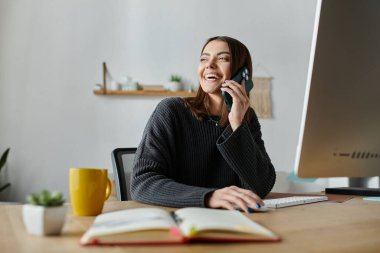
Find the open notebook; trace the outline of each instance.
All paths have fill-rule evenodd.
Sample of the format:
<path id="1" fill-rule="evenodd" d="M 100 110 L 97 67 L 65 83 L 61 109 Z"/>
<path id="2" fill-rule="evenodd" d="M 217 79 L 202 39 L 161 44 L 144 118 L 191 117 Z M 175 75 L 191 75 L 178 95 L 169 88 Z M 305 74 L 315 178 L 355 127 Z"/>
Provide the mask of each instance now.
<path id="1" fill-rule="evenodd" d="M 250 219 L 238 211 L 221 210 L 204 208 L 183 208 L 173 212 L 169 212 L 159 208 L 136 208 L 102 214 L 97 216 L 92 226 L 85 233 L 79 242 L 83 245 L 128 245 L 165 244 L 186 243 L 194 241 L 231 242 L 277 241 L 281 238 L 269 230 Z"/>

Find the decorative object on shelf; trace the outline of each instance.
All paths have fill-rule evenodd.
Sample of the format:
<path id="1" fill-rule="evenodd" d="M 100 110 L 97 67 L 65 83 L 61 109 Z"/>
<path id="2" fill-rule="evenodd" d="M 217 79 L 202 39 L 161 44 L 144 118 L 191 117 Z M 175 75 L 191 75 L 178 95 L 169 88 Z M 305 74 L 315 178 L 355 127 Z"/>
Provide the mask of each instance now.
<path id="1" fill-rule="evenodd" d="M 114 80 L 112 80 L 111 82 L 110 89 L 112 90 L 116 90 L 114 91 L 118 90 L 122 90 L 121 89 L 120 83 Z"/>
<path id="2" fill-rule="evenodd" d="M 126 78 L 123 78 L 121 82 L 114 79 L 110 73 L 107 66 L 105 62 L 103 62 L 102 65 L 103 84 L 101 86 L 103 93 L 106 94 L 108 90 L 115 91 L 122 90 L 123 86 L 125 86 L 127 81 Z M 107 80 L 110 81 L 110 84 L 108 84 Z"/>
<path id="3" fill-rule="evenodd" d="M 101 84 L 95 84 L 94 89 L 94 91 L 102 91 L 103 89 L 103 85 Z"/>
<path id="4" fill-rule="evenodd" d="M 9 148 L 5 150 L 1 157 L 0 162 L 0 173 L 4 167 L 5 168 L 6 163 L 7 159 L 10 149 L 11 148 Z M 12 184 L 8 182 L 9 183 L 7 183 L 3 185 L 0 184 L 0 192 L 1 192 L 7 188 Z"/>
<path id="5" fill-rule="evenodd" d="M 182 82 L 181 84 L 182 78 L 180 75 L 172 74 L 170 77 L 170 83 L 169 81 L 166 88 L 171 91 L 177 91 L 181 90 Z"/>
<path id="6" fill-rule="evenodd" d="M 264 67 L 258 64 L 254 71 L 255 75 L 253 78 L 254 87 L 250 93 L 250 104 L 254 109 L 256 113 L 259 118 L 272 118 L 272 106 L 271 89 L 273 77 L 269 73 Z M 264 71 L 264 74 L 258 72 L 259 69 Z"/>
<path id="7" fill-rule="evenodd" d="M 140 89 L 144 91 L 165 91 L 165 89 L 164 85 L 139 85 L 139 89 Z"/>
<path id="8" fill-rule="evenodd" d="M 31 194 L 27 196 L 27 200 L 29 204 L 23 204 L 23 220 L 28 233 L 35 235 L 59 235 L 64 224 L 66 217 L 67 208 L 64 204 L 63 206 L 64 200 L 63 196 L 61 192 L 50 192 L 44 189 L 41 193 L 35 194 Z"/>
<path id="9" fill-rule="evenodd" d="M 130 76 L 125 76 L 121 78 L 120 83 L 120 89 L 126 91 L 130 91 L 137 90 L 138 86 L 138 82 L 132 80 L 134 79 Z"/>
<path id="10" fill-rule="evenodd" d="M 137 90 L 139 82 L 132 80 L 134 79 L 130 76 L 126 75 L 120 78 L 120 80 L 117 80 L 113 78 L 105 62 L 103 62 L 102 65 L 102 69 L 103 83 L 101 84 L 96 84 L 94 88 L 94 92 L 97 94 L 101 93 L 99 91 L 104 94 L 107 94 L 111 92 L 120 91 L 133 91 Z"/>

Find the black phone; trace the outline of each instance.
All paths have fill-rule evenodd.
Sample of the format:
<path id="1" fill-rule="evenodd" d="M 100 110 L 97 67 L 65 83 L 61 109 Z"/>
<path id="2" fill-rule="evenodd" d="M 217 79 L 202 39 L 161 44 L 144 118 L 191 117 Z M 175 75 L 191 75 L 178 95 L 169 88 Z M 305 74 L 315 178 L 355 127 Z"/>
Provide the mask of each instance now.
<path id="1" fill-rule="evenodd" d="M 241 84 L 244 79 L 245 81 L 245 89 L 248 96 L 249 96 L 249 94 L 254 85 L 249 73 L 248 69 L 245 67 L 243 67 L 235 74 L 231 80 L 233 80 L 240 84 Z M 231 95 L 226 92 L 222 92 L 222 94 L 224 98 L 224 100 L 227 106 L 228 111 L 230 111 L 232 106 L 233 100 L 231 96 Z"/>

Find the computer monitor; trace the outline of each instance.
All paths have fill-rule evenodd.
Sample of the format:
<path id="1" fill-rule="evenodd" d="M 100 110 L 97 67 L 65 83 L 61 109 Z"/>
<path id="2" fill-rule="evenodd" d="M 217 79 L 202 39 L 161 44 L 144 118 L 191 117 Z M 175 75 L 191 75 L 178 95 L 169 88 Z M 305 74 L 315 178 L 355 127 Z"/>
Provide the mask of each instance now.
<path id="1" fill-rule="evenodd" d="M 369 193 L 362 188 L 361 180 L 369 177 L 380 176 L 380 0 L 322 0 L 317 2 L 316 14 L 303 112 L 296 158 L 296 173 L 300 178 L 349 177 L 350 186 L 357 186 L 350 189 L 325 189 L 330 193 L 345 193 L 357 195 L 369 195 L 380 196 L 380 189 L 370 189 Z M 359 182 L 359 185 L 353 185 L 353 182 Z"/>

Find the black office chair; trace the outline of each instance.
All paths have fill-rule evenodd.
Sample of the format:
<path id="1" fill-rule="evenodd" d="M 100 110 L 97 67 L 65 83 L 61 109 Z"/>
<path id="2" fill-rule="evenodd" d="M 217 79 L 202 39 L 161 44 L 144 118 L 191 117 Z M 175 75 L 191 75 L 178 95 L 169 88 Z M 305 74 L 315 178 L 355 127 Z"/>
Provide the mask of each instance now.
<path id="1" fill-rule="evenodd" d="M 114 183 L 117 197 L 118 200 L 122 201 L 127 200 L 131 200 L 130 189 L 130 184 L 133 165 L 135 155 L 137 148 L 117 148 L 113 150 L 111 155 L 112 159 L 114 179 Z"/>

